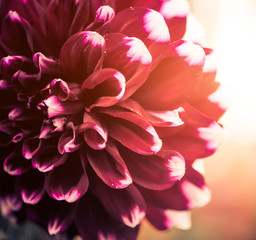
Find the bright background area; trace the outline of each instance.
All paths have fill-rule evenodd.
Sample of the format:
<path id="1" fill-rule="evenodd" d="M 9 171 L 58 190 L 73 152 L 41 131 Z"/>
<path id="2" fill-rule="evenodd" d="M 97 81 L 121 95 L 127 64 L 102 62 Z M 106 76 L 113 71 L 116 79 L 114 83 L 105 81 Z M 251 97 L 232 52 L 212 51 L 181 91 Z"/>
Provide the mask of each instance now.
<path id="1" fill-rule="evenodd" d="M 215 155 L 205 160 L 206 174 L 206 180 L 212 191 L 212 200 L 207 206 L 201 209 L 194 209 L 192 216 L 192 228 L 188 230 L 173 230 L 165 232 L 157 232 L 145 222 L 141 232 L 139 240 L 236 240 L 256 240 L 256 0 L 191 0 L 191 8 L 199 21 L 203 24 L 207 38 L 207 46 L 216 50 L 218 59 L 218 80 L 227 86 L 232 94 L 232 104 L 227 112 L 220 121 L 229 132 L 229 137 L 221 146 Z"/>

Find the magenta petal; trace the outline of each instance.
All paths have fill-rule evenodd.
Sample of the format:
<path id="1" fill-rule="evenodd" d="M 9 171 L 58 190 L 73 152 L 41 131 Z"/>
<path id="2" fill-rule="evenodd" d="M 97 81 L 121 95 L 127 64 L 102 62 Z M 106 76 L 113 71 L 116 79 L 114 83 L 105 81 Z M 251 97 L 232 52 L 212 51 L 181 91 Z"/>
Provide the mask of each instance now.
<path id="1" fill-rule="evenodd" d="M 182 156 L 178 153 L 173 151 L 165 152 L 160 152 L 156 155 L 152 155 L 148 156 L 142 155 L 137 154 L 127 149 L 123 148 L 119 148 L 122 156 L 124 158 L 128 168 L 131 174 L 133 181 L 145 188 L 156 190 L 161 190 L 166 189 L 174 185 L 177 181 L 181 179 L 185 173 L 185 162 Z"/>
<path id="2" fill-rule="evenodd" d="M 97 70 L 101 67 L 104 55 L 105 47 L 105 41 L 103 37 L 99 34 L 95 32 L 87 31 L 83 31 L 85 32 L 80 32 L 73 35 L 69 38 L 61 48 L 60 59 L 60 63 L 63 70 L 73 82 L 79 83 L 87 77 L 92 73 Z"/>
<path id="3" fill-rule="evenodd" d="M 41 199 L 44 193 L 44 175 L 35 170 L 34 170 L 29 171 L 29 172 L 19 176 L 17 182 L 17 187 L 21 197 L 24 203 L 34 205 L 38 203 Z M 30 180 L 33 179 L 32 181 Z"/>
<path id="4" fill-rule="evenodd" d="M 22 148 L 22 153 L 25 159 L 31 159 L 36 153 L 40 148 L 40 139 L 36 138 L 30 138 L 26 139 L 23 143 Z"/>
<path id="5" fill-rule="evenodd" d="M 141 39 L 144 43 L 148 49 L 152 57 L 153 63 L 153 67 L 156 66 L 165 55 L 170 41 L 170 36 L 168 28 L 161 14 L 151 9 L 141 8 L 133 9 L 135 8 L 128 8 L 118 13 L 110 24 L 110 32 L 118 32 L 123 33 L 129 37 L 135 37 Z"/>
<path id="6" fill-rule="evenodd" d="M 6 157 L 4 161 L 3 166 L 4 171 L 11 175 L 20 175 L 24 173 L 30 169 L 30 162 L 25 159 L 24 158 L 21 153 L 16 152 L 18 151 L 13 151 Z"/>
<path id="7" fill-rule="evenodd" d="M 159 207 L 149 204 L 147 204 L 147 214 L 146 216 L 148 220 L 156 229 L 161 230 L 166 230 L 171 228 L 172 227 L 176 227 L 182 229 L 187 229 L 191 227 L 191 215 L 189 211 L 181 211 L 165 209 L 157 208 Z"/>
<path id="8" fill-rule="evenodd" d="M 141 194 L 135 186 L 131 185 L 126 188 L 118 190 L 112 189 L 100 182 L 96 182 L 98 183 L 93 186 L 93 190 L 98 197 L 101 201 L 103 205 L 109 213 L 124 224 L 128 226 L 133 228 L 137 226 L 142 221 L 145 216 L 146 212 L 146 204 Z"/>
<path id="9" fill-rule="evenodd" d="M 139 188 L 145 200 L 151 204 L 163 209 L 182 210 L 188 210 L 197 207 L 201 207 L 208 203 L 211 197 L 210 192 L 208 188 L 205 183 L 203 176 L 198 172 L 191 167 L 187 165 L 185 176 L 178 182 L 170 188 L 165 190 L 155 191 L 143 188 Z"/>
<path id="10" fill-rule="evenodd" d="M 70 154 L 69 159 L 62 165 L 55 168 L 47 175 L 45 184 L 47 193 L 53 198 L 57 200 L 64 200 L 70 203 L 76 201 L 83 196 L 86 192 L 88 188 L 89 182 L 86 172 L 84 171 L 79 158 L 76 154 Z"/>
<path id="11" fill-rule="evenodd" d="M 187 120 L 186 124 L 183 129 L 175 135 L 169 137 L 163 138 L 163 149 L 172 149 L 182 154 L 185 159 L 190 159 L 203 158 L 208 156 L 214 153 L 224 139 L 226 139 L 226 133 L 222 127 L 218 123 L 202 114 L 192 107 L 187 104 L 183 106 L 185 110 L 185 114 L 187 115 Z"/>
<path id="12" fill-rule="evenodd" d="M 126 89 L 124 98 L 126 99 L 136 91 L 146 80 L 151 69 L 152 58 L 147 48 L 141 40 L 137 38 L 133 37 L 127 37 L 126 35 L 119 33 L 111 33 L 104 36 L 106 43 L 106 55 L 104 59 L 104 67 L 109 67 L 117 69 L 125 75 L 126 79 Z"/>
<path id="13" fill-rule="evenodd" d="M 155 130 L 149 122 L 145 120 L 142 116 L 136 113 L 133 113 L 129 111 L 120 111 L 119 107 L 115 108 L 103 109 L 100 111 L 110 116 L 108 120 L 106 117 L 106 123 L 109 135 L 131 150 L 137 153 L 147 155 L 158 152 L 161 149 L 162 143 L 157 134 Z"/>
<path id="14" fill-rule="evenodd" d="M 135 99 L 145 107 L 149 109 L 165 110 L 173 107 L 177 104 L 186 100 L 195 91 L 202 81 L 202 69 L 205 59 L 205 53 L 201 47 L 190 42 L 178 41 L 173 44 L 168 58 L 161 61 L 161 62 L 150 75 L 146 82 L 135 94 Z M 171 88 L 171 94 L 169 93 Z"/>
<path id="15" fill-rule="evenodd" d="M 102 126 L 100 122 L 98 121 L 96 117 L 90 114 L 87 114 L 85 111 L 83 119 L 83 123 L 78 127 L 78 133 L 83 133 L 85 142 L 92 148 L 96 150 L 100 150 L 105 148 L 108 136 L 106 128 Z"/>
<path id="16" fill-rule="evenodd" d="M 99 151 L 87 150 L 87 158 L 90 164 L 94 170 L 97 175 L 101 178 L 103 182 L 112 188 L 117 189 L 121 189 L 126 187 L 132 183 L 132 179 L 124 161 L 120 155 L 116 147 L 113 143 L 108 143 L 107 149 Z M 85 169 L 87 160 L 86 161 L 85 155 L 86 153 L 82 152 L 83 158 L 83 165 Z"/>
<path id="17" fill-rule="evenodd" d="M 59 153 L 57 147 L 53 145 L 49 145 L 45 144 L 44 143 L 43 141 L 39 150 L 32 158 L 32 163 L 33 167 L 37 169 L 41 172 L 46 172 L 50 171 L 55 167 L 61 165 L 66 161 L 68 156 L 67 154 L 63 154 L 63 155 Z"/>
<path id="18" fill-rule="evenodd" d="M 122 73 L 114 69 L 110 68 L 104 68 L 92 74 L 86 79 L 84 81 L 81 86 L 82 94 L 83 94 L 82 99 L 88 106 L 86 106 L 89 112 L 93 107 L 108 107 L 113 105 L 120 101 L 123 96 L 125 92 L 125 78 Z"/>

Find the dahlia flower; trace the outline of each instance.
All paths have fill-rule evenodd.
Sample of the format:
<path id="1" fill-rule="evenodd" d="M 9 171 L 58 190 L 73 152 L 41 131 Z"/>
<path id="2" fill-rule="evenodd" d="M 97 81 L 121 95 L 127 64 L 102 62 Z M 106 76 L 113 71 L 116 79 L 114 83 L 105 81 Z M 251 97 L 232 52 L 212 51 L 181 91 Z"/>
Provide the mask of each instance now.
<path id="1" fill-rule="evenodd" d="M 186 228 L 189 223 L 189 210 L 207 204 L 210 194 L 196 160 L 210 156 L 217 149 L 225 134 L 218 121 L 226 108 L 220 97 L 221 86 L 215 79 L 214 52 L 189 38 L 184 38 L 189 7 L 186 0 L 101 0 L 29 0 L 1 0 L 0 5 L 1 32 L 0 37 L 1 76 L 0 85 L 0 161 L 0 204 L 2 214 L 18 222 L 30 220 L 46 228 L 51 235 L 64 233 L 71 237 L 78 234 L 84 239 L 135 239 L 141 222 L 145 217 L 156 228 L 162 230 L 175 226 Z"/>

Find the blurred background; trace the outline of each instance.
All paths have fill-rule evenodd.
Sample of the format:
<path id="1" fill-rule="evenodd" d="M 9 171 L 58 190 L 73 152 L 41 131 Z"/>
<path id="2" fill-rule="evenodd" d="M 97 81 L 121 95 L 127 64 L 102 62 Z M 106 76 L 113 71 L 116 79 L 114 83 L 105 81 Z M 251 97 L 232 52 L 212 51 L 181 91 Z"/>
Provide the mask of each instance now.
<path id="1" fill-rule="evenodd" d="M 191 8 L 196 17 L 203 25 L 206 35 L 207 46 L 216 50 L 218 61 L 218 72 L 217 79 L 228 87 L 232 95 L 232 103 L 227 112 L 220 121 L 229 132 L 229 136 L 214 155 L 205 160 L 205 178 L 212 192 L 212 200 L 208 205 L 201 209 L 195 209 L 192 213 L 192 228 L 188 230 L 179 230 L 175 229 L 164 232 L 158 232 L 152 229 L 150 225 L 145 222 L 140 235 L 140 240 L 256 240 L 256 0 L 191 0 Z"/>
<path id="2" fill-rule="evenodd" d="M 256 240 L 256 125 L 256 20 L 256 0 L 191 0 L 191 8 L 197 18 L 203 25 L 206 35 L 206 46 L 216 50 L 218 61 L 218 80 L 227 86 L 232 94 L 232 104 L 225 115 L 220 121 L 229 132 L 228 138 L 214 155 L 205 160 L 206 180 L 212 192 L 212 201 L 204 208 L 192 210 L 192 227 L 188 230 L 173 229 L 165 232 L 159 232 L 153 229 L 147 222 L 143 223 L 138 240 Z M 4 232 L 12 231 L 8 233 L 10 239 L 23 239 L 27 235 L 32 240 L 40 240 L 50 239 L 44 232 L 30 224 L 20 227 L 11 227 L 7 221 L 1 220 L 0 240 L 6 239 Z"/>

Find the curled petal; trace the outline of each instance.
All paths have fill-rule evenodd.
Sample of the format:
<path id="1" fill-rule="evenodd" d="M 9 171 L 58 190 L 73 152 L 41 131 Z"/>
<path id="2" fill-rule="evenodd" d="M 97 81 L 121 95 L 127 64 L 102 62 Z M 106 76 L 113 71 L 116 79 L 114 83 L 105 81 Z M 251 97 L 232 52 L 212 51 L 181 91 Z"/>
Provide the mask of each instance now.
<path id="1" fill-rule="evenodd" d="M 165 110 L 171 108 L 182 101 L 186 101 L 189 96 L 198 88 L 202 80 L 202 69 L 205 59 L 205 54 L 202 48 L 190 42 L 179 41 L 172 44 L 172 48 L 169 54 L 169 57 L 163 60 L 150 75 L 146 82 L 135 94 L 135 99 L 145 107 L 149 109 Z"/>
<path id="2" fill-rule="evenodd" d="M 24 203 L 34 205 L 38 203 L 41 199 L 44 193 L 44 175 L 40 173 L 35 170 L 31 169 L 28 173 L 22 174 L 22 175 L 18 177 L 17 183 L 17 187 L 21 197 Z M 33 181 L 30 180 L 33 179 Z"/>
<path id="3" fill-rule="evenodd" d="M 93 190 L 97 196 L 101 201 L 103 205 L 109 213 L 126 225 L 133 228 L 137 226 L 142 221 L 145 216 L 146 210 L 146 204 L 141 194 L 135 186 L 131 185 L 123 189 L 117 190 L 112 189 L 100 182 L 99 182 L 93 186 Z"/>
<path id="4" fill-rule="evenodd" d="M 82 133 L 82 131 L 84 135 L 84 139 L 88 145 L 92 148 L 96 150 L 100 150 L 105 148 L 106 147 L 107 137 L 108 137 L 106 128 L 102 126 L 102 125 L 97 119 L 97 118 L 92 115 L 85 113 L 84 112 L 83 124 L 80 125 L 77 132 Z"/>
<path id="5" fill-rule="evenodd" d="M 9 56 L 2 58 L 0 64 L 0 68 L 2 77 L 5 79 L 11 80 L 11 79 L 13 75 L 16 71 L 20 70 L 20 69 L 22 65 L 22 61 L 25 61 L 26 58 L 25 57 L 17 56 Z"/>
<path id="6" fill-rule="evenodd" d="M 146 80 L 149 74 L 151 67 L 152 58 L 147 48 L 141 40 L 137 38 L 133 37 L 127 37 L 126 35 L 119 33 L 111 33 L 104 36 L 106 43 L 106 55 L 104 59 L 104 67 L 111 67 L 117 69 L 125 75 L 126 79 L 126 89 L 124 98 L 127 98 L 135 92 Z"/>
<path id="7" fill-rule="evenodd" d="M 59 74 L 61 70 L 60 68 L 60 64 L 58 60 L 55 60 L 47 57 L 40 52 L 34 54 L 33 59 L 34 65 L 38 68 L 39 68 L 40 73 L 45 74 Z"/>
<path id="8" fill-rule="evenodd" d="M 80 93 L 80 88 L 78 84 L 74 83 L 69 83 L 69 84 L 64 81 L 60 79 L 54 79 L 50 84 L 51 93 L 56 96 L 57 96 L 59 100 L 63 102 L 68 100 L 73 101 L 78 100 L 78 96 Z"/>
<path id="9" fill-rule="evenodd" d="M 23 157 L 21 153 L 20 154 L 16 151 L 13 151 L 6 157 L 4 161 L 3 166 L 4 171 L 11 175 L 20 175 L 24 173 L 30 169 L 30 162 L 23 158 Z"/>
<path id="10" fill-rule="evenodd" d="M 45 107 L 49 118 L 76 114 L 78 113 L 82 110 L 83 106 L 81 102 L 77 101 L 69 101 L 61 102 L 57 96 L 51 96 L 45 100 L 39 104 L 38 103 L 38 108 L 41 109 L 45 109 Z"/>
<path id="11" fill-rule="evenodd" d="M 25 159 L 31 159 L 36 153 L 40 148 L 41 143 L 39 139 L 36 137 L 34 138 L 29 138 L 24 141 L 22 147 L 22 153 Z"/>
<path id="12" fill-rule="evenodd" d="M 82 101 L 86 103 L 89 112 L 93 107 L 108 107 L 113 105 L 120 101 L 123 96 L 125 92 L 125 78 L 122 73 L 114 69 L 110 68 L 104 68 L 92 74 L 86 79 L 84 81 L 81 86 L 82 92 Z"/>
<path id="13" fill-rule="evenodd" d="M 169 137 L 163 138 L 163 149 L 172 149 L 182 154 L 185 159 L 190 159 L 203 158 L 208 156 L 214 153 L 224 139 L 226 139 L 226 133 L 220 125 L 213 120 L 203 115 L 195 109 L 188 105 L 184 105 L 185 113 L 187 115 L 187 119 L 186 126 L 180 131 L 175 135 Z"/>
<path id="14" fill-rule="evenodd" d="M 161 149 L 162 143 L 157 134 L 154 128 L 151 124 L 138 114 L 127 111 L 120 111 L 119 107 L 115 108 L 103 109 L 100 111 L 106 114 L 106 124 L 108 131 L 109 135 L 131 150 L 137 153 L 145 155 L 149 155 L 157 152 Z"/>
<path id="15" fill-rule="evenodd" d="M 103 182 L 112 188 L 117 189 L 121 189 L 126 187 L 131 184 L 132 180 L 129 172 L 124 161 L 120 155 L 116 147 L 113 143 L 108 143 L 107 149 L 99 151 L 88 150 L 86 155 L 89 162 L 92 167 L 97 175 L 101 178 Z M 87 159 L 83 155 L 83 161 L 82 162 L 85 169 Z M 81 153 L 84 155 L 86 153 Z"/>
<path id="16" fill-rule="evenodd" d="M 155 155 L 146 156 L 137 154 L 127 149 L 119 148 L 121 155 L 124 159 L 131 174 L 133 181 L 145 188 L 156 190 L 161 190 L 166 189 L 174 185 L 177 181 L 181 179 L 185 173 L 185 162 L 182 156 L 178 153 L 173 151 L 163 152 L 159 152 Z"/>
<path id="17" fill-rule="evenodd" d="M 130 37 L 135 37 L 141 39 L 144 43 L 148 49 L 152 57 L 153 67 L 155 67 L 165 55 L 170 41 L 170 36 L 168 28 L 161 14 L 153 10 L 144 8 L 136 8 L 138 9 L 131 8 L 127 8 L 118 13 L 110 24 L 110 32 L 119 32 L 124 34 Z"/>
<path id="18" fill-rule="evenodd" d="M 87 31 L 83 31 L 85 32 L 80 32 L 73 35 L 69 38 L 61 48 L 60 57 L 60 63 L 63 70 L 72 81 L 79 83 L 87 77 L 92 73 L 97 70 L 101 67 L 104 55 L 105 47 L 105 41 L 103 37 L 99 34 L 95 32 Z"/>
<path id="19" fill-rule="evenodd" d="M 86 172 L 84 171 L 79 158 L 76 154 L 71 154 L 65 164 L 59 166 L 50 171 L 46 178 L 45 184 L 47 193 L 54 199 L 59 200 L 64 200 L 67 202 L 71 203 L 76 201 L 83 196 L 86 192 L 88 188 L 89 182 Z"/>
<path id="20" fill-rule="evenodd" d="M 77 130 L 74 125 L 73 122 L 69 122 L 66 126 L 66 129 L 62 135 L 60 136 L 58 144 L 58 150 L 60 154 L 69 153 L 69 152 L 73 152 L 79 149 L 81 145 L 80 141 L 78 141 L 79 136 L 78 138 Z"/>

